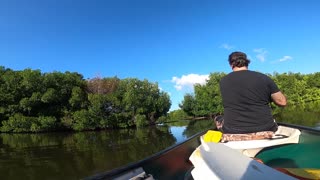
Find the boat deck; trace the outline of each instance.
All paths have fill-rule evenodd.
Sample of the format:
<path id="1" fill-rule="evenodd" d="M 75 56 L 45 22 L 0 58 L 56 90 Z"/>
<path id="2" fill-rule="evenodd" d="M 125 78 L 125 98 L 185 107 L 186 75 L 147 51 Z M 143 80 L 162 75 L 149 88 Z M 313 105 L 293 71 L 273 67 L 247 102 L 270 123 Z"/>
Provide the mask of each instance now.
<path id="1" fill-rule="evenodd" d="M 320 142 L 319 133 L 313 133 L 302 131 L 300 137 L 298 144 L 293 144 L 283 145 L 276 147 L 267 148 L 261 151 L 256 157 L 262 160 L 265 164 L 274 168 L 282 167 L 283 168 L 311 168 L 320 169 L 320 155 L 319 157 Z"/>

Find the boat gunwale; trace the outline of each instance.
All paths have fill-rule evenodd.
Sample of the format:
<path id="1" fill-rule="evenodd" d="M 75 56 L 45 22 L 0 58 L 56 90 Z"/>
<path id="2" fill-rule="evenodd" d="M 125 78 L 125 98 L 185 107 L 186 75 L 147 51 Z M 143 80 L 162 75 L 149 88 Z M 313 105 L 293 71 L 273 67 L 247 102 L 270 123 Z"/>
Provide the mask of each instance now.
<path id="1" fill-rule="evenodd" d="M 301 130 L 313 133 L 320 134 L 320 129 L 316 129 L 312 127 L 305 126 L 292 124 L 279 122 L 279 123 L 276 124 L 281 125 L 293 128 L 299 129 L 301 132 Z"/>

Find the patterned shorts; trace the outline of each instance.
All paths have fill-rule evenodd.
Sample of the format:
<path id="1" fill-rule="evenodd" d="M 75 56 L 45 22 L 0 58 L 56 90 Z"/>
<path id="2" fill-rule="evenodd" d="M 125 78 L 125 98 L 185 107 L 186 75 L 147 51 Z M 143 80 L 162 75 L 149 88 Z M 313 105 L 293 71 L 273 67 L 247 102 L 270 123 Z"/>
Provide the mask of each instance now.
<path id="1" fill-rule="evenodd" d="M 272 131 L 260 131 L 260 132 L 241 134 L 227 134 L 223 133 L 222 137 L 220 141 L 220 142 L 237 141 L 255 140 L 268 139 L 272 138 L 274 134 L 274 132 Z M 217 129 L 221 131 L 224 123 L 223 117 L 221 116 L 217 116 L 214 120 L 215 124 L 217 128 Z"/>

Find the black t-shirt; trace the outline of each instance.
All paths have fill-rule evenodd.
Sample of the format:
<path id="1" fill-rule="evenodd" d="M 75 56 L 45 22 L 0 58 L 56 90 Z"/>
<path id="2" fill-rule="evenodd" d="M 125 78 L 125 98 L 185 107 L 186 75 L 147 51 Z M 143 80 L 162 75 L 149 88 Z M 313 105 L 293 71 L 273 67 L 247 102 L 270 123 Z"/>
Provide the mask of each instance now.
<path id="1" fill-rule="evenodd" d="M 232 72 L 226 76 L 221 79 L 220 84 L 220 88 L 223 102 L 224 110 L 224 124 L 222 129 L 224 133 L 248 133 L 262 131 L 267 131 L 271 129 L 274 125 L 274 121 L 272 115 L 270 104 L 271 100 L 271 94 L 275 93 L 279 91 L 279 89 L 272 79 L 266 75 L 257 72 L 246 70 L 238 71 Z"/>

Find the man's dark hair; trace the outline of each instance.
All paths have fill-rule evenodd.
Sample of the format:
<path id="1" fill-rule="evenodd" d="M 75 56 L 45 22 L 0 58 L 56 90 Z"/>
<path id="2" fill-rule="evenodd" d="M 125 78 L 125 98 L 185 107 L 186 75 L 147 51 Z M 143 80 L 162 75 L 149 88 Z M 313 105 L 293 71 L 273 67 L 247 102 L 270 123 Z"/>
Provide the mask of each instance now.
<path id="1" fill-rule="evenodd" d="M 229 55 L 229 60 L 228 58 L 229 64 L 233 67 L 231 68 L 237 67 L 241 67 L 245 66 L 248 67 L 248 66 L 250 62 L 250 61 L 251 60 L 247 59 L 247 55 L 245 53 L 241 52 L 234 52 Z"/>

